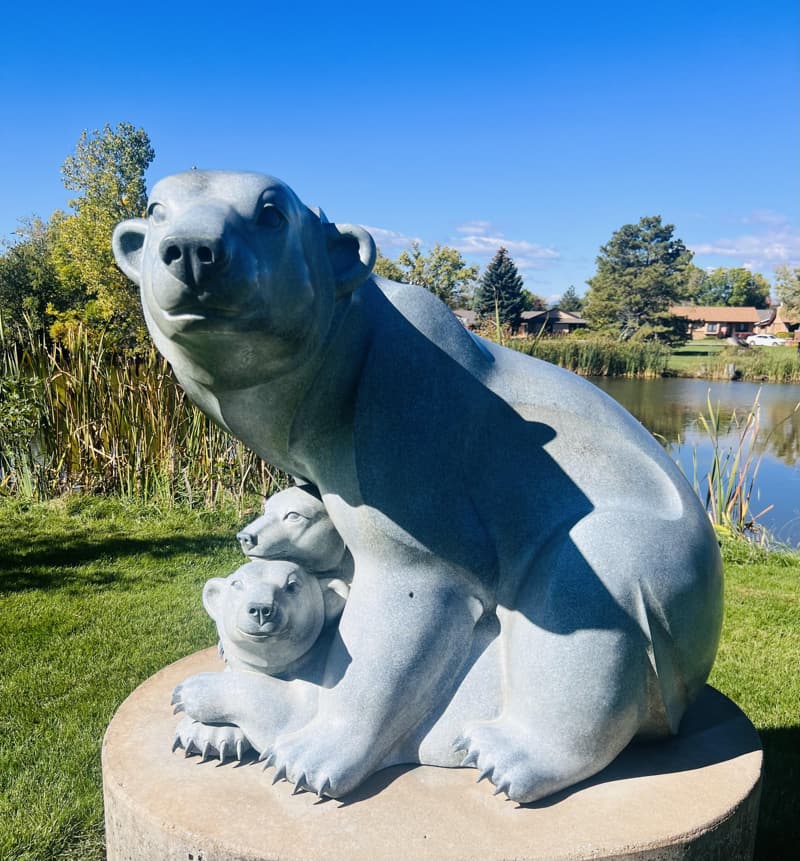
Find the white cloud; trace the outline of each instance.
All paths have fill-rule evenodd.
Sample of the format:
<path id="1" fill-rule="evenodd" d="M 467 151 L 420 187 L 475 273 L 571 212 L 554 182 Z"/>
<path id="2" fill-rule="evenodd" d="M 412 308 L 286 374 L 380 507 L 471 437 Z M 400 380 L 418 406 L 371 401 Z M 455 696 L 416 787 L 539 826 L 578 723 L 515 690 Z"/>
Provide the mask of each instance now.
<path id="1" fill-rule="evenodd" d="M 397 231 L 376 227 L 366 225 L 362 225 L 372 236 L 376 243 L 385 254 L 388 249 L 398 249 L 403 250 L 407 248 L 414 242 L 423 244 L 423 240 L 418 237 L 411 237 Z"/>
<path id="2" fill-rule="evenodd" d="M 758 232 L 750 233 L 733 238 L 722 238 L 711 242 L 690 244 L 690 248 L 698 255 L 707 255 L 732 258 L 747 268 L 763 269 L 786 263 L 793 264 L 800 262 L 800 230 L 792 227 L 785 221 L 759 222 L 763 224 L 769 224 L 771 228 Z"/>
<path id="3" fill-rule="evenodd" d="M 788 224 L 789 218 L 785 215 L 776 211 L 767 209 L 753 211 L 751 214 L 742 218 L 742 222 L 746 224 L 758 224 L 774 226 L 783 226 Z"/>
<path id="4" fill-rule="evenodd" d="M 456 228 L 456 232 L 463 234 L 480 235 L 484 235 L 489 232 L 491 225 L 489 221 L 477 220 L 472 220 Z"/>
<path id="5" fill-rule="evenodd" d="M 485 234 L 475 234 L 462 236 L 454 245 L 456 249 L 465 254 L 481 258 L 491 258 L 502 247 L 506 248 L 518 269 L 540 269 L 561 258 L 559 252 L 554 249 L 545 247 L 538 244 L 524 240 L 511 240 L 498 233 L 493 235 Z"/>

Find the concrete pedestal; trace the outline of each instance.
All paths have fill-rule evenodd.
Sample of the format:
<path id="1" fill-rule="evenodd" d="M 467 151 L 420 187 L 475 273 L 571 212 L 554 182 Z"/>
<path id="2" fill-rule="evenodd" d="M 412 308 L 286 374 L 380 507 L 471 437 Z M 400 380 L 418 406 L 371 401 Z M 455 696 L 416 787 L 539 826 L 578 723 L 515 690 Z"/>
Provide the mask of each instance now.
<path id="1" fill-rule="evenodd" d="M 489 783 L 476 784 L 474 769 L 392 768 L 378 774 L 344 802 L 318 799 L 307 792 L 292 797 L 289 783 L 271 784 L 272 771 L 263 772 L 253 758 L 242 764 L 185 758 L 182 751 L 170 753 L 177 717 L 169 705 L 172 688 L 190 674 L 223 668 L 213 649 L 177 661 L 148 680 L 125 701 L 109 726 L 102 749 L 108 861 L 418 861 L 502 861 L 577 861 L 581 859 L 612 859 L 734 861 L 752 858 L 759 797 L 762 756 L 758 737 L 749 721 L 734 704 L 709 687 L 686 717 L 679 737 L 664 743 L 630 747 L 603 773 L 544 801 L 524 807 L 492 795 Z"/>

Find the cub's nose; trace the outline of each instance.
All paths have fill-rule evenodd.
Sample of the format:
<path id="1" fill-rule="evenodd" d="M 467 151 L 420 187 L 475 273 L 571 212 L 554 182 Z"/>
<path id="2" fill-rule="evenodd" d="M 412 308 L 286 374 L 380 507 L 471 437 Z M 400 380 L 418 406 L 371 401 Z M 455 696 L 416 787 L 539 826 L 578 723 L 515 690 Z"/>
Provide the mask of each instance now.
<path id="1" fill-rule="evenodd" d="M 173 234 L 163 238 L 159 244 L 159 257 L 173 276 L 189 287 L 198 288 L 211 277 L 224 268 L 228 260 L 227 249 L 222 237 L 184 236 Z"/>
<path id="2" fill-rule="evenodd" d="M 274 604 L 262 602 L 257 603 L 253 602 L 248 605 L 247 613 L 258 623 L 259 627 L 263 627 L 268 622 L 272 620 L 274 613 Z"/>

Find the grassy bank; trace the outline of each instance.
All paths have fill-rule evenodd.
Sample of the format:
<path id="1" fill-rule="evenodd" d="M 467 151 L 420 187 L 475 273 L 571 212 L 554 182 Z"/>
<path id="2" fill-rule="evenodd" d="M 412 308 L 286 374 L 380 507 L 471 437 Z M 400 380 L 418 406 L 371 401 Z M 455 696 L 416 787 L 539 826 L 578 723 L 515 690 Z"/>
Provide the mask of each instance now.
<path id="1" fill-rule="evenodd" d="M 103 857 L 100 745 L 105 727 L 121 702 L 139 683 L 168 662 L 214 642 L 214 631 L 199 602 L 203 582 L 211 576 L 227 573 L 238 564 L 239 553 L 231 537 L 243 519 L 232 506 L 212 512 L 138 505 L 118 500 L 69 497 L 56 502 L 28 504 L 0 501 L 0 669 L 0 858 L 16 861 L 64 860 L 100 861 Z M 741 542 L 726 544 L 727 602 L 723 640 L 711 683 L 738 702 L 758 727 L 765 745 L 767 774 L 758 839 L 759 859 L 791 857 L 800 838 L 800 676 L 800 556 L 768 555 Z"/>
<path id="2" fill-rule="evenodd" d="M 727 380 L 731 378 L 731 366 L 735 370 L 737 379 L 754 382 L 800 383 L 800 354 L 795 346 L 737 348 L 720 341 L 697 341 L 688 343 L 674 350 L 669 360 L 668 371 L 677 375 L 715 380 Z"/>

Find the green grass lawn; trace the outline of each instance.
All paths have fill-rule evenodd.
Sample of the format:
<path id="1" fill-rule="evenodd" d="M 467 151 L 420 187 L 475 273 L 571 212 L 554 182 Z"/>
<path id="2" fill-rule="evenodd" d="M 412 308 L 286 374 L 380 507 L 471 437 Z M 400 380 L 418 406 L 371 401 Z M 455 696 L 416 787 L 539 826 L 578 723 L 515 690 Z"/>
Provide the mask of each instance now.
<path id="1" fill-rule="evenodd" d="M 702 339 L 704 340 L 691 341 L 673 349 L 668 365 L 668 371 L 681 376 L 693 376 L 701 370 L 707 363 L 709 358 L 717 356 L 727 345 L 724 340 L 714 339 Z"/>
<path id="2" fill-rule="evenodd" d="M 121 702 L 137 685 L 167 663 L 215 642 L 215 633 L 199 602 L 202 585 L 208 577 L 227 573 L 237 566 L 240 554 L 232 536 L 246 518 L 229 509 L 213 513 L 183 509 L 159 510 L 112 500 L 77 498 L 46 504 L 0 503 L 0 823 L 0 856 L 4 861 L 97 860 L 104 858 L 100 758 L 103 731 Z M 734 542 L 726 547 L 727 603 L 722 645 L 711 682 L 743 707 L 760 732 L 766 750 L 766 776 L 759 829 L 757 858 L 792 858 L 800 839 L 800 604 L 800 556 L 772 555 Z"/>

